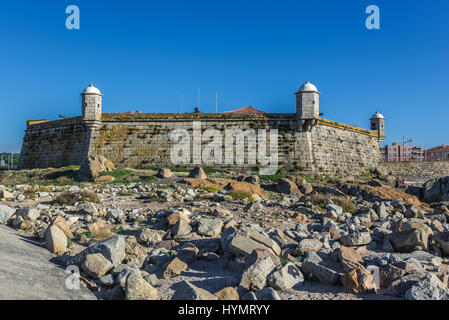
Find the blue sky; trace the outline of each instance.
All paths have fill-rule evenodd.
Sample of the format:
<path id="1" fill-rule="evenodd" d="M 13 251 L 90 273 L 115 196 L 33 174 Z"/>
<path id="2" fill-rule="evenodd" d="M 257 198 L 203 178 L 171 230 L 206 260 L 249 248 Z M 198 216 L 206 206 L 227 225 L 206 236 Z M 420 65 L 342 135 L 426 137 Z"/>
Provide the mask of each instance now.
<path id="1" fill-rule="evenodd" d="M 449 142 L 449 18 L 449 0 L 435 0 L 428 2 L 409 0 L 336 1 L 326 0 L 314 1 L 216 0 L 178 1 L 98 1 L 51 0 L 43 1 L 20 0 L 8 1 L 0 0 L 0 19 L 0 89 L 2 116 L 0 120 L 0 151 L 19 152 L 27 119 L 57 119 L 58 115 L 75 116 L 81 113 L 81 92 L 91 81 L 104 92 L 103 112 L 122 112 L 134 110 L 145 112 L 180 112 L 180 94 L 184 91 L 184 111 L 192 111 L 197 99 L 197 87 L 201 85 L 201 112 L 215 112 L 215 91 L 219 89 L 219 112 L 250 105 L 269 112 L 295 112 L 295 91 L 306 80 L 313 82 L 321 92 L 320 110 L 326 118 L 368 128 L 370 117 L 377 109 L 386 116 L 387 143 L 412 137 L 415 144 L 431 147 Z M 365 8 L 372 3 L 380 8 L 380 30 L 367 30 L 365 26 Z M 81 15 L 81 30 L 66 30 L 66 7 L 73 4 L 79 6 Z"/>

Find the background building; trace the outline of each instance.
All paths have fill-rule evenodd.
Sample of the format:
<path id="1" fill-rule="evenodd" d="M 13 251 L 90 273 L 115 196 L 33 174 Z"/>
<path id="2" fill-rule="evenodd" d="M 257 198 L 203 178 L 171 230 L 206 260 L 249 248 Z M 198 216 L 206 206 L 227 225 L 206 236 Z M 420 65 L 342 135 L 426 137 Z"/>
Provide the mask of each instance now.
<path id="1" fill-rule="evenodd" d="M 389 162 L 410 161 L 424 161 L 424 152 L 422 147 L 418 146 L 407 145 L 403 145 L 403 143 L 396 142 L 391 145 L 381 146 L 380 147 L 381 154 L 384 162 Z"/>
<path id="2" fill-rule="evenodd" d="M 425 157 L 426 161 L 449 161 L 449 146 L 444 145 L 429 149 L 425 151 Z"/>

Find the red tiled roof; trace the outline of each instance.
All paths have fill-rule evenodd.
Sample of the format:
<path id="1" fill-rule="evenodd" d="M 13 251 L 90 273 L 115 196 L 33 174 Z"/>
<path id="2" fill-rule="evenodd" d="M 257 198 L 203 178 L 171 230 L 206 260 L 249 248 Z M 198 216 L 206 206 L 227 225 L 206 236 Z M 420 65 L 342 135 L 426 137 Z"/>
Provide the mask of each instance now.
<path id="1" fill-rule="evenodd" d="M 449 150 L 449 146 L 443 145 L 444 146 L 440 146 L 429 149 L 426 151 L 440 151 Z"/>
<path id="2" fill-rule="evenodd" d="M 222 112 L 225 113 L 235 113 L 256 114 L 265 114 L 268 112 L 261 111 L 256 109 L 251 106 L 249 107 L 247 107 L 231 111 Z"/>

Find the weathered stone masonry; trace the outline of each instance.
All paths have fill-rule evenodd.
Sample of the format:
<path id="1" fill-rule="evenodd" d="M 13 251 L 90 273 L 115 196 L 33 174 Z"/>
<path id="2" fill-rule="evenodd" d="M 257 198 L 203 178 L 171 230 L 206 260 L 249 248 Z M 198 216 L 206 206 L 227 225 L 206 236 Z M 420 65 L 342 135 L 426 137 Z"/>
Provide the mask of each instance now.
<path id="1" fill-rule="evenodd" d="M 258 130 L 265 129 L 269 138 L 269 129 L 278 129 L 278 145 L 279 167 L 312 175 L 344 176 L 356 174 L 377 166 L 381 160 L 378 142 L 385 137 L 379 130 L 368 130 L 320 118 L 317 111 L 308 112 L 309 116 L 305 116 L 306 112 L 287 114 L 218 114 L 188 113 L 178 114 L 101 113 L 101 93 L 91 85 L 83 94 L 83 117 L 54 121 L 28 121 L 19 164 L 19 168 L 39 168 L 78 165 L 82 159 L 91 154 L 100 154 L 111 160 L 119 167 L 174 167 L 170 157 L 170 151 L 177 142 L 170 140 L 170 132 L 176 129 L 184 128 L 192 135 L 194 122 L 200 122 L 202 134 L 208 129 L 217 129 L 224 134 L 225 129 L 233 128 Z M 245 164 L 216 164 L 214 167 L 244 172 L 257 172 L 259 164 L 248 164 L 248 156 L 254 156 L 255 150 L 248 150 L 246 141 L 244 153 L 234 150 L 234 156 L 245 156 Z M 298 93 L 297 108 L 318 108 L 318 93 L 314 86 L 310 89 L 306 83 Z M 193 167 L 193 142 L 191 148 L 191 163 L 185 167 Z M 313 92 L 315 99 L 306 95 Z M 203 147 L 210 141 L 203 141 Z M 300 99 L 305 94 L 304 101 Z"/>

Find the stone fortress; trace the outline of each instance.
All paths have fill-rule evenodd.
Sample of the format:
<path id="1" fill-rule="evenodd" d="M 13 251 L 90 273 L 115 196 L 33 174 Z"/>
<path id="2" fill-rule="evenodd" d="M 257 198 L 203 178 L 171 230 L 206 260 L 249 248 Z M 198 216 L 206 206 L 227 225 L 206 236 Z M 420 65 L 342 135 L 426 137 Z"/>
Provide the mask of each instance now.
<path id="1" fill-rule="evenodd" d="M 102 113 L 103 94 L 91 84 L 82 94 L 82 116 L 52 121 L 46 120 L 28 120 L 19 162 L 19 169 L 58 167 L 80 164 L 82 160 L 91 155 L 103 155 L 120 167 L 142 168 L 147 167 L 165 167 L 172 168 L 181 165 L 174 165 L 169 153 L 178 142 L 170 140 L 170 131 L 184 129 L 190 132 L 191 145 L 190 160 L 181 167 L 193 167 L 199 165 L 206 167 L 195 155 L 195 148 L 194 123 L 200 123 L 202 133 L 209 129 L 215 129 L 223 132 L 230 128 L 239 129 L 243 132 L 277 129 L 278 169 L 310 175 L 331 176 L 352 176 L 378 166 L 381 162 L 379 144 L 385 137 L 385 118 L 377 111 L 372 117 L 370 130 L 321 118 L 319 110 L 319 100 L 320 94 L 313 84 L 306 82 L 296 94 L 296 113 L 266 113 L 261 114 L 217 113 Z M 242 173 L 257 173 L 261 165 L 248 160 L 256 152 L 253 147 L 248 147 L 248 139 L 244 139 L 245 150 L 234 149 L 231 159 L 239 159 L 241 163 L 217 163 L 210 167 L 233 170 Z M 233 140 L 232 144 L 236 146 L 238 142 Z"/>

